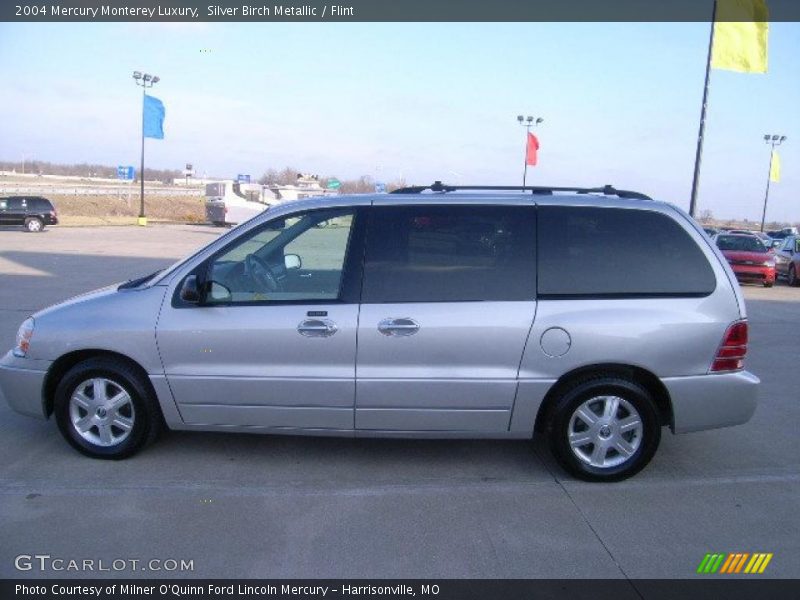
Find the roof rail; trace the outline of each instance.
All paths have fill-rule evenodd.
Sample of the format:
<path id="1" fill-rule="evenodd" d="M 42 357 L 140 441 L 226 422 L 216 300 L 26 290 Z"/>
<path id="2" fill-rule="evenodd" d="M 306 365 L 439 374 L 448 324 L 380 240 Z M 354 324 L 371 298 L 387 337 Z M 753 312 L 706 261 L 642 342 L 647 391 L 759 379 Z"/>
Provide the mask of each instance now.
<path id="1" fill-rule="evenodd" d="M 639 192 L 626 190 L 618 190 L 610 185 L 594 188 L 568 187 L 526 186 L 495 186 L 491 185 L 483 186 L 458 186 L 446 185 L 439 181 L 435 181 L 431 186 L 412 186 L 398 189 L 390 192 L 394 194 L 417 194 L 427 190 L 435 192 L 472 191 L 519 191 L 542 195 L 551 195 L 556 192 L 572 192 L 580 194 L 589 194 L 593 193 L 630 199 L 652 200 L 652 198 Z"/>

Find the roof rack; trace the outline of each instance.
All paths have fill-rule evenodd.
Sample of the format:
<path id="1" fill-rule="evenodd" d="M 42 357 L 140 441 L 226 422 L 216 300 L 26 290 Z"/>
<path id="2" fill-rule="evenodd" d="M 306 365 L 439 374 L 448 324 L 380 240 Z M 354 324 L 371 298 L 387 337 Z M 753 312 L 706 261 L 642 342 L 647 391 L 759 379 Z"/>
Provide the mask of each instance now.
<path id="1" fill-rule="evenodd" d="M 652 200 L 652 198 L 639 192 L 624 190 L 618 190 L 610 185 L 594 188 L 568 187 L 524 186 L 458 186 L 446 185 L 439 181 L 435 181 L 431 186 L 412 186 L 398 189 L 390 192 L 394 194 L 417 194 L 427 190 L 435 192 L 472 191 L 518 191 L 541 195 L 551 195 L 556 192 L 572 192 L 580 194 L 590 194 L 594 193 L 630 199 Z"/>

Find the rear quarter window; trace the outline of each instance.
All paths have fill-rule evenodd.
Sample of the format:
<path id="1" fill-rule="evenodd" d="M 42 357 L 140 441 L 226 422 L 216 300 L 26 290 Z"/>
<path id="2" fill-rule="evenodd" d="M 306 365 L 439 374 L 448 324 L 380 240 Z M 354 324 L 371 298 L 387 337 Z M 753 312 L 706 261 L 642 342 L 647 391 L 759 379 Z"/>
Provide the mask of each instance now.
<path id="1" fill-rule="evenodd" d="M 704 254 L 686 230 L 668 216 L 657 212 L 643 210 L 591 207 L 566 207 L 544 206 L 539 209 L 538 230 L 538 291 L 540 296 L 572 297 L 701 296 L 710 294 L 716 287 L 715 275 Z"/>
<path id="2" fill-rule="evenodd" d="M 31 210 L 42 211 L 48 211 L 52 209 L 52 205 L 47 199 L 41 198 L 28 198 L 28 206 Z"/>

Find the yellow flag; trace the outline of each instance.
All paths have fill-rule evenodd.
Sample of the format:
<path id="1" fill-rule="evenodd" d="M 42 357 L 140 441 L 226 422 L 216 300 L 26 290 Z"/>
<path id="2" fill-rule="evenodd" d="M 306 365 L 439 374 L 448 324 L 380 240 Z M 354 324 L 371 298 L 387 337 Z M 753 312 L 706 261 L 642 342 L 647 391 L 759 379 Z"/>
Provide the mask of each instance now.
<path id="1" fill-rule="evenodd" d="M 769 15 L 765 0 L 717 0 L 716 16 L 714 26 L 714 37 L 711 62 L 712 68 L 748 73 L 767 73 L 767 65 L 768 21 Z"/>
<path id="2" fill-rule="evenodd" d="M 780 159 L 777 151 L 773 150 L 772 153 L 770 169 L 770 181 L 775 182 L 780 182 Z"/>

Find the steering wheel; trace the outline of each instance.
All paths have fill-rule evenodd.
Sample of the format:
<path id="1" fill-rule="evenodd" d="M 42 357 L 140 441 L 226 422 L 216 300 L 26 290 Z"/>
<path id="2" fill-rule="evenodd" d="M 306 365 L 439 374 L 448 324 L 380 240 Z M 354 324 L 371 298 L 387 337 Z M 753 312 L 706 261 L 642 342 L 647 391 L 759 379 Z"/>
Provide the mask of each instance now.
<path id="1" fill-rule="evenodd" d="M 281 283 L 275 277 L 266 261 L 254 254 L 248 254 L 245 258 L 244 262 L 246 274 L 259 285 L 270 292 L 281 291 L 282 287 Z"/>

